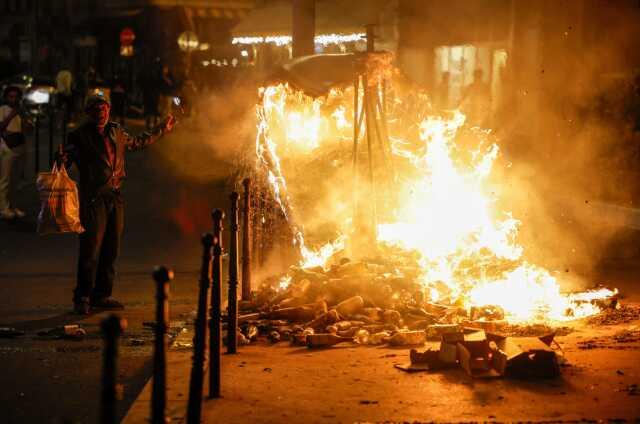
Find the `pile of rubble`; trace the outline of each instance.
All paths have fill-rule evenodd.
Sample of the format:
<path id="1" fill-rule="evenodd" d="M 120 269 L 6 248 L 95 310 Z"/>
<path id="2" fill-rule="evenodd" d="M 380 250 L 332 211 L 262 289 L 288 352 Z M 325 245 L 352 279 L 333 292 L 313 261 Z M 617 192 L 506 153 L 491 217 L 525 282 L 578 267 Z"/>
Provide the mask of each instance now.
<path id="1" fill-rule="evenodd" d="M 524 378 L 550 378 L 558 376 L 560 372 L 560 363 L 564 361 L 564 356 L 560 347 L 554 340 L 555 333 L 540 337 L 525 337 L 513 338 L 480 330 L 466 328 L 458 331 L 449 331 L 442 333 L 439 350 L 429 349 L 423 352 L 412 349 L 410 353 L 410 363 L 406 365 L 396 365 L 396 367 L 408 372 L 427 370 L 440 370 L 449 368 L 460 367 L 465 370 L 467 374 L 475 378 L 492 378 L 506 376 Z"/>
<path id="2" fill-rule="evenodd" d="M 437 303 L 428 298 L 428 292 L 418 280 L 420 272 L 416 257 L 406 254 L 355 262 L 343 258 L 328 269 L 292 267 L 285 277 L 271 279 L 262 284 L 252 300 L 239 303 L 241 314 L 238 321 L 242 332 L 238 334 L 240 344 L 247 344 L 263 335 L 272 342 L 285 341 L 314 348 L 326 347 L 346 342 L 364 345 L 421 346 L 428 340 L 445 340 L 440 352 L 448 358 L 465 358 L 465 348 L 471 362 L 480 357 L 498 361 L 504 356 L 491 353 L 501 351 L 509 358 L 515 354 L 514 342 L 497 334 L 517 333 L 521 328 L 508 324 L 503 309 L 494 305 L 466 308 L 462 307 L 462 299 L 442 296 Z M 541 341 L 534 337 L 526 339 L 520 347 L 524 351 Z M 475 338 L 482 343 L 484 353 L 478 357 L 479 351 L 466 343 Z M 444 284 L 439 293 L 447 293 Z"/>

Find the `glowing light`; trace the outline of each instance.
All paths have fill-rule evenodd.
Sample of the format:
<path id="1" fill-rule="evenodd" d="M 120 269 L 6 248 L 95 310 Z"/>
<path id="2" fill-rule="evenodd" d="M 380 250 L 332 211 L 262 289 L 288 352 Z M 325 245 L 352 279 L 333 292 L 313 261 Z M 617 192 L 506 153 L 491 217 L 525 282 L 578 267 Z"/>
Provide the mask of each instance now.
<path id="1" fill-rule="evenodd" d="M 248 51 L 246 50 L 241 50 L 240 54 L 241 54 L 242 57 L 248 57 L 249 55 Z"/>
<path id="2" fill-rule="evenodd" d="M 50 92 L 45 89 L 36 89 L 29 92 L 25 97 L 31 102 L 37 104 L 45 104 L 49 103 L 50 99 Z"/>
<path id="3" fill-rule="evenodd" d="M 249 45 L 262 44 L 267 43 L 274 44 L 278 46 L 283 46 L 292 43 L 292 36 L 281 35 L 283 36 L 269 36 L 265 37 L 257 36 L 235 37 L 232 40 L 232 44 Z M 315 37 L 314 42 L 324 46 L 332 44 L 341 44 L 351 42 L 356 42 L 366 40 L 366 33 L 352 33 L 350 34 L 322 34 Z"/>

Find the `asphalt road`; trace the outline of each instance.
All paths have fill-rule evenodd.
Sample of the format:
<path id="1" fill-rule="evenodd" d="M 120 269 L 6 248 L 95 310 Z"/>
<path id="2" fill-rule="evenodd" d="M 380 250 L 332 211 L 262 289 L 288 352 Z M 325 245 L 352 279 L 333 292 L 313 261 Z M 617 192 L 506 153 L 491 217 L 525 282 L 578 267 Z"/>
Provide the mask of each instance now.
<path id="1" fill-rule="evenodd" d="M 35 232 L 38 201 L 35 185 L 31 184 L 18 193 L 15 204 L 28 212 L 28 217 L 22 221 L 0 222 L 0 327 L 13 327 L 26 332 L 25 336 L 12 339 L 0 337 L 0 399 L 1 421 L 8 423 L 49 422 L 96 422 L 99 404 L 102 342 L 99 324 L 108 314 L 100 313 L 82 317 L 71 314 L 71 293 L 74 286 L 77 242 L 75 235 L 38 236 Z M 166 264 L 176 270 L 176 277 L 171 286 L 171 318 L 179 328 L 195 308 L 200 257 L 200 234 L 211 229 L 210 213 L 213 207 L 227 207 L 228 191 L 225 187 L 234 148 L 225 147 L 225 158 L 219 157 L 221 138 L 211 131 L 202 132 L 186 125 L 142 152 L 130 153 L 127 159 L 128 180 L 125 185 L 125 232 L 114 296 L 127 306 L 121 315 L 130 322 L 121 344 L 119 373 L 123 389 L 123 400 L 120 404 L 120 415 L 124 414 L 150 375 L 152 347 L 151 330 L 142 323 L 153 320 L 154 286 L 150 274 L 155 264 Z M 88 332 L 85 340 L 78 341 L 38 335 L 38 331 L 68 324 L 78 324 Z M 27 179 L 34 181 L 32 145 L 27 160 Z M 41 150 L 41 163 L 46 164 L 47 148 Z M 48 141 L 46 133 L 41 139 L 45 148 Z M 141 131 L 134 127 L 131 132 Z"/>

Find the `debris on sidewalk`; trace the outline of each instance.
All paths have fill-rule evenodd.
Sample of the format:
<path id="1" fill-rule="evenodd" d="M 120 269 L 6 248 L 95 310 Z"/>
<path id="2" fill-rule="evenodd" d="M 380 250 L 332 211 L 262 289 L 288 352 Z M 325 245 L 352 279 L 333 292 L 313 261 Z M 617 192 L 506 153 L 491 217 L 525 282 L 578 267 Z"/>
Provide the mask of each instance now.
<path id="1" fill-rule="evenodd" d="M 11 338 L 23 336 L 26 334 L 25 332 L 12 327 L 0 327 L 0 338 Z"/>
<path id="2" fill-rule="evenodd" d="M 76 324 L 70 324 L 48 329 L 44 329 L 37 332 L 37 335 L 41 337 L 47 337 L 59 339 L 82 340 L 87 334 L 86 330 Z"/>
<path id="3" fill-rule="evenodd" d="M 285 276 L 266 278 L 250 300 L 239 301 L 238 308 L 241 313 L 238 318 L 239 332 L 243 335 L 240 343 L 245 343 L 244 337 L 251 343 L 262 337 L 273 343 L 288 341 L 295 346 L 307 346 L 307 335 L 318 335 L 312 345 L 316 346 L 322 337 L 322 345 L 328 345 L 329 337 L 334 341 L 348 339 L 359 345 L 421 346 L 428 340 L 438 340 L 446 333 L 459 332 L 463 327 L 508 335 L 537 335 L 555 331 L 555 328 L 533 323 L 514 324 L 509 321 L 504 309 L 496 304 L 464 306 L 465 302 L 454 295 L 444 283 L 437 289 L 442 296 L 434 299 L 419 280 L 420 268 L 415 255 L 385 246 L 378 257 L 353 261 L 339 254 L 326 266 L 303 267 L 291 266 Z M 613 296 L 596 298 L 576 297 L 576 302 L 591 302 L 597 309 L 620 308 L 615 291 Z M 457 345 L 444 346 L 442 356 L 457 356 Z"/>
<path id="4" fill-rule="evenodd" d="M 560 373 L 559 362 L 559 345 L 555 350 L 551 347 L 554 343 L 554 333 L 541 337 L 508 337 L 475 329 L 463 328 L 459 330 L 442 333 L 440 346 L 438 350 L 429 349 L 423 352 L 412 349 L 410 353 L 410 364 L 395 367 L 408 372 L 414 372 L 418 370 L 437 370 L 459 366 L 469 375 L 475 378 L 515 377 L 524 378 L 550 378 L 557 377 Z"/>

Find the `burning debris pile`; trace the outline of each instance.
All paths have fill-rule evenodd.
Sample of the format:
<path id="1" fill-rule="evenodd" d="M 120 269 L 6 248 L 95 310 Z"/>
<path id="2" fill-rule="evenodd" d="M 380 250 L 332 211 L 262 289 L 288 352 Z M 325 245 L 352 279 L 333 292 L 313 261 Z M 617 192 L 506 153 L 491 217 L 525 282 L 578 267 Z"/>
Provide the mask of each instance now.
<path id="1" fill-rule="evenodd" d="M 561 293 L 559 281 L 549 271 L 526 260 L 523 248 L 517 241 L 520 221 L 498 207 L 502 184 L 491 171 L 498 162 L 499 148 L 489 131 L 467 124 L 459 111 L 437 111 L 432 108 L 427 95 L 389 78 L 390 72 L 368 71 L 350 79 L 355 85 L 331 88 L 323 97 L 312 98 L 283 82 L 261 89 L 262 102 L 257 107 L 256 165 L 251 175 L 268 186 L 282 221 L 286 223 L 300 263 L 283 274 L 266 278 L 257 291 L 255 299 L 240 306 L 246 313 L 240 318 L 248 333 L 268 332 L 273 340 L 287 339 L 312 346 L 324 346 L 349 341 L 365 344 L 420 345 L 430 336 L 441 337 L 442 331 L 470 327 L 491 332 L 514 324 L 557 323 L 593 315 L 616 304 L 617 291 L 601 288 L 579 293 Z"/>

